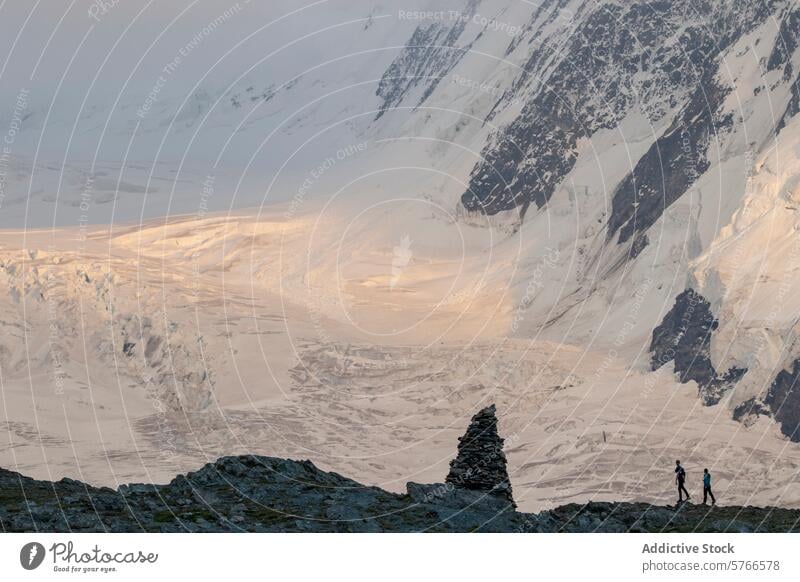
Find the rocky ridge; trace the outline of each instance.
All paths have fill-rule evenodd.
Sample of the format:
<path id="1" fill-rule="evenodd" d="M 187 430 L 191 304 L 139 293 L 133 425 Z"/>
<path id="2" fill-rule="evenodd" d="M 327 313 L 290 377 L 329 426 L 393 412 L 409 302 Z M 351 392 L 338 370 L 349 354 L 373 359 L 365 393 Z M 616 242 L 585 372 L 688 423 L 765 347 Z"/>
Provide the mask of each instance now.
<path id="1" fill-rule="evenodd" d="M 310 462 L 249 455 L 224 457 L 193 472 L 178 476 L 166 485 L 142 484 L 121 485 L 118 489 L 98 488 L 69 478 L 55 482 L 35 480 L 0 468 L 0 527 L 6 532 L 396 532 L 787 532 L 800 530 L 800 510 L 746 507 L 709 507 L 686 504 L 676 507 L 663 507 L 640 503 L 603 503 L 570 504 L 536 514 L 515 511 L 493 405 L 478 412 L 461 442 L 459 454 L 445 484 L 408 484 L 406 494 L 397 494 L 359 483 L 335 473 L 323 471 Z M 478 479 L 467 472 L 470 463 L 493 471 L 477 471 Z M 475 447 L 477 434 L 483 447 Z"/>

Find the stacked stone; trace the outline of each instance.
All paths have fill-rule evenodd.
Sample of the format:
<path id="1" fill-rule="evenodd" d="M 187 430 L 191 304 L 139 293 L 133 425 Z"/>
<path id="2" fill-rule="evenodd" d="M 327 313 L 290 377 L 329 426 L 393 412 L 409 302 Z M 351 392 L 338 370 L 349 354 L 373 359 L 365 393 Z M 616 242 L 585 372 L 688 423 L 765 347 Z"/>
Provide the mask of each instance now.
<path id="1" fill-rule="evenodd" d="M 459 440 L 457 457 L 450 464 L 450 471 L 445 481 L 458 488 L 482 491 L 505 499 L 514 505 L 511 486 L 507 470 L 507 461 L 503 449 L 504 440 L 499 435 L 497 427 L 496 406 L 493 404 L 474 415 L 466 432 Z"/>

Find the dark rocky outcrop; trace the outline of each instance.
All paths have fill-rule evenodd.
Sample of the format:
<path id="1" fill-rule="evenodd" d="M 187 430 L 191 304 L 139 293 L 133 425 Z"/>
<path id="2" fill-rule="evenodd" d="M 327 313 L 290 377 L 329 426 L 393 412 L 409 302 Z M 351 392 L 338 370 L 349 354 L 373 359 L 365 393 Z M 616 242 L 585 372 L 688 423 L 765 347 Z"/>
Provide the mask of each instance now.
<path id="1" fill-rule="evenodd" d="M 658 533 L 677 532 L 695 533 L 712 532 L 734 532 L 738 533 L 761 532 L 800 532 L 800 524 L 796 521 L 800 514 L 800 510 L 795 510 L 769 507 L 733 506 L 726 507 L 697 505 L 686 503 L 678 507 L 666 507 L 640 503 L 620 503 L 592 502 L 587 504 L 570 504 L 537 514 L 537 525 L 541 531 L 572 532 L 613 532 L 617 533 L 646 532 Z"/>
<path id="2" fill-rule="evenodd" d="M 376 94 L 382 101 L 376 119 L 382 117 L 387 110 L 399 105 L 408 94 L 416 90 L 420 93 L 416 106 L 420 105 L 426 100 L 472 46 L 472 42 L 459 46 L 459 41 L 470 19 L 475 13 L 479 0 L 468 0 L 459 18 L 444 18 L 424 23 L 417 27 L 407 44 L 385 72 L 379 82 Z"/>
<path id="3" fill-rule="evenodd" d="M 504 440 L 499 436 L 497 425 L 496 408 L 494 403 L 474 415 L 466 432 L 459 440 L 457 457 L 451 462 L 446 482 L 458 488 L 484 492 L 503 498 L 513 504 L 512 490 L 507 470 L 507 462 L 503 449 Z"/>
<path id="4" fill-rule="evenodd" d="M 607 235 L 610 240 L 618 231 L 620 243 L 627 242 L 637 234 L 648 230 L 661 216 L 666 209 L 688 191 L 695 181 L 707 171 L 710 165 L 707 155 L 708 148 L 719 132 L 730 127 L 732 119 L 728 116 L 719 117 L 717 113 L 728 91 L 719 86 L 714 77 L 714 71 L 708 70 L 702 79 L 698 79 L 698 86 L 684 110 L 673 121 L 669 129 L 655 142 L 621 183 L 613 194 L 611 215 L 609 219 Z"/>
<path id="5" fill-rule="evenodd" d="M 708 507 L 686 504 L 676 508 L 637 503 L 604 503 L 572 504 L 535 514 L 517 513 L 505 499 L 478 491 L 454 487 L 449 484 L 431 485 L 408 484 L 408 494 L 396 494 L 360 484 L 335 473 L 322 471 L 310 462 L 255 456 L 225 457 L 185 475 L 180 475 L 167 485 L 127 485 L 115 490 L 95 487 L 66 478 L 56 482 L 34 480 L 0 468 L 0 531 L 8 532 L 455 532 L 787 532 L 800 530 L 800 510 L 746 507 Z"/>
<path id="6" fill-rule="evenodd" d="M 800 442 L 800 387 L 798 387 L 798 379 L 800 379 L 800 359 L 795 359 L 791 370 L 783 370 L 778 373 L 764 398 L 764 403 L 772 412 L 775 419 L 780 425 L 782 433 L 795 442 Z"/>
<path id="7" fill-rule="evenodd" d="M 742 402 L 734 408 L 733 415 L 733 419 L 748 426 L 752 424 L 757 420 L 758 416 L 771 416 L 771 411 L 762 401 L 754 397 L 746 400 Z"/>
<path id="8" fill-rule="evenodd" d="M 790 88 L 790 98 L 785 111 L 776 129 L 776 133 L 781 131 L 786 125 L 790 119 L 800 113 L 800 74 L 798 74 Z"/>
<path id="9" fill-rule="evenodd" d="M 683 384 L 694 380 L 698 385 L 700 395 L 705 405 L 716 405 L 727 391 L 731 388 L 743 377 L 747 370 L 743 368 L 733 367 L 719 375 L 710 358 L 711 341 L 713 333 L 718 328 L 718 322 L 711 311 L 710 303 L 701 295 L 689 287 L 676 297 L 674 305 L 664 317 L 661 324 L 654 329 L 650 346 L 651 358 L 651 369 L 656 370 L 669 362 L 674 362 L 674 369 Z"/>
<path id="10" fill-rule="evenodd" d="M 772 71 L 786 66 L 798 45 L 798 31 L 800 31 L 800 8 L 794 7 L 787 10 L 781 19 L 774 46 L 767 63 L 767 70 Z"/>
<path id="11" fill-rule="evenodd" d="M 122 486 L 117 490 L 98 488 L 67 479 L 56 482 L 37 481 L 9 471 L 0 470 L 0 530 L 54 532 L 80 531 L 107 532 L 215 532 L 238 531 L 277 532 L 470 531 L 507 531 L 514 528 L 518 518 L 508 506 L 504 508 L 477 498 L 471 506 L 436 501 L 421 502 L 408 495 L 400 495 L 358 483 L 335 473 L 323 471 L 310 462 L 255 456 L 224 457 L 186 475 L 179 475 L 167 485 L 134 484 Z"/>
<path id="12" fill-rule="evenodd" d="M 608 240 L 617 235 L 619 243 L 631 242 L 639 253 L 646 241 L 640 236 L 660 218 L 666 208 L 685 194 L 710 165 L 707 154 L 718 133 L 730 127 L 733 119 L 720 109 L 729 88 L 718 84 L 717 72 L 727 49 L 772 15 L 777 3 L 760 0 L 744 0 L 733 4 L 676 0 L 669 2 L 590 3 L 581 8 L 582 15 L 552 37 L 547 36 L 562 3 L 547 3 L 548 10 L 537 11 L 523 32 L 530 43 L 546 38 L 531 52 L 512 88 L 495 109 L 524 95 L 526 101 L 519 114 L 485 146 L 461 200 L 467 210 L 489 214 L 519 208 L 522 215 L 529 206 L 544 207 L 577 162 L 579 141 L 618 125 L 630 112 L 639 111 L 655 124 L 669 116 L 669 126 L 616 189 L 608 222 Z M 787 37 L 797 36 L 788 23 Z M 510 51 L 523 41 L 517 38 Z M 791 39 L 783 48 L 791 48 Z"/>

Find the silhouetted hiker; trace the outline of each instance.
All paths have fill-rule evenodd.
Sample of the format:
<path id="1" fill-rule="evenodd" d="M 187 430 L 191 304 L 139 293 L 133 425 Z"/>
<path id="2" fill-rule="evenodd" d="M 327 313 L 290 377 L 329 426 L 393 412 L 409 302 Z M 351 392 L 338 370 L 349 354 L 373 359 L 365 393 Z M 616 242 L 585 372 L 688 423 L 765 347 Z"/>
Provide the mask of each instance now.
<path id="1" fill-rule="evenodd" d="M 684 469 L 681 465 L 679 460 L 676 460 L 676 466 L 675 470 L 676 476 L 676 481 L 678 488 L 679 498 L 678 503 L 681 503 L 683 500 L 682 494 L 685 493 L 687 502 L 690 498 L 690 496 L 684 485 L 685 484 L 686 474 Z"/>
<path id="2" fill-rule="evenodd" d="M 715 498 L 713 493 L 711 489 L 711 476 L 707 468 L 705 468 L 703 478 L 703 495 L 704 493 L 703 504 L 705 505 L 707 501 L 707 497 L 710 496 L 711 497 L 712 505 L 715 505 Z"/>

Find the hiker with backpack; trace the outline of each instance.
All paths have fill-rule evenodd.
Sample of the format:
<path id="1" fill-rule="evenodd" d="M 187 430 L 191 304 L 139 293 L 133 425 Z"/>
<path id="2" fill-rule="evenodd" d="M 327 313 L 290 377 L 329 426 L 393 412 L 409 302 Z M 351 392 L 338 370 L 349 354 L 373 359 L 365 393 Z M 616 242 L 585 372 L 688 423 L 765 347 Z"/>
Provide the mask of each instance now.
<path id="1" fill-rule="evenodd" d="M 704 495 L 703 500 L 704 506 L 707 502 L 708 495 L 710 496 L 712 505 L 715 505 L 715 497 L 711 489 L 711 476 L 707 468 L 704 469 L 703 482 L 704 487 L 703 490 Z"/>
<path id="2" fill-rule="evenodd" d="M 691 497 L 685 487 L 686 473 L 679 460 L 676 460 L 676 466 L 675 471 L 679 497 L 678 503 L 683 503 L 683 493 L 685 493 L 687 502 Z"/>

